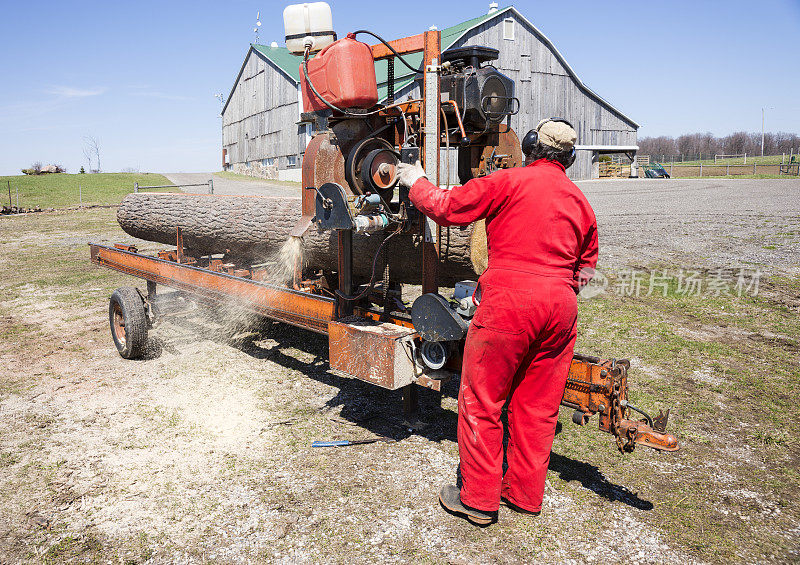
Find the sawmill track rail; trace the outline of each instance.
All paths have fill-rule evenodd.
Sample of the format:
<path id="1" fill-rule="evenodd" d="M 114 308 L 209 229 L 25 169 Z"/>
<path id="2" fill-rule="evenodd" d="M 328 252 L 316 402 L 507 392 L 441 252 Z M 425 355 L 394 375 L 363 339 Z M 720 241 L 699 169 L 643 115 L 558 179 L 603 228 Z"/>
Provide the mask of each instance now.
<path id="1" fill-rule="evenodd" d="M 93 263 L 149 281 L 187 292 L 204 301 L 219 303 L 239 304 L 269 318 L 322 334 L 328 334 L 328 323 L 335 318 L 335 299 L 299 291 L 204 268 L 155 257 L 147 256 L 120 248 L 97 244 L 90 244 L 91 259 Z"/>

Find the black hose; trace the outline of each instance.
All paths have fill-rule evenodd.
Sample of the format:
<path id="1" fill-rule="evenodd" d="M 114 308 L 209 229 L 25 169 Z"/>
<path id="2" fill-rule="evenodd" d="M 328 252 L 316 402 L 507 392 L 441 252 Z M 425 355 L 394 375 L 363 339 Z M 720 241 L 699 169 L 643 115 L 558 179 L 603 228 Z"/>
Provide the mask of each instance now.
<path id="1" fill-rule="evenodd" d="M 648 425 L 653 429 L 653 421 L 649 414 L 635 406 L 631 404 L 626 400 L 625 400 L 619 404 L 630 409 L 644 416 L 647 421 Z"/>
<path id="2" fill-rule="evenodd" d="M 423 68 L 414 68 L 400 55 L 397 52 L 388 42 L 378 35 L 370 31 L 366 30 L 360 30 L 353 32 L 353 35 L 364 33 L 370 35 L 384 44 L 402 63 L 412 71 L 418 73 L 423 73 Z"/>
<path id="3" fill-rule="evenodd" d="M 348 296 L 337 289 L 335 292 L 338 297 L 348 302 L 354 302 L 360 300 L 369 294 L 373 289 L 376 282 L 376 270 L 378 259 L 385 244 L 393 237 L 402 231 L 402 224 L 398 229 L 384 239 L 375 254 L 372 267 L 371 279 L 366 289 L 356 296 Z"/>

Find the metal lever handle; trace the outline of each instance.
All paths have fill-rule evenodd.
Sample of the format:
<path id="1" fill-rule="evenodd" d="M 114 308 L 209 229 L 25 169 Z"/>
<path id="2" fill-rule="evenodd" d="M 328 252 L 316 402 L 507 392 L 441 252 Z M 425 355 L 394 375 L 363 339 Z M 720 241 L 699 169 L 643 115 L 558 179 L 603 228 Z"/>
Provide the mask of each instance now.
<path id="1" fill-rule="evenodd" d="M 326 198 L 321 192 L 318 187 L 314 186 L 314 190 L 321 200 L 323 208 L 330 210 L 333 206 L 333 202 L 330 198 Z"/>

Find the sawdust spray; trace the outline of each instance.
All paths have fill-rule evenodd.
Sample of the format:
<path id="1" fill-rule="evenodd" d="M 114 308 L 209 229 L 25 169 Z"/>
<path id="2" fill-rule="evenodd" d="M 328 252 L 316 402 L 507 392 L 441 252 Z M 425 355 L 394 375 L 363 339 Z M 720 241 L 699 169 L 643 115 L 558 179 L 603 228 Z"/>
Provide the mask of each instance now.
<path id="1" fill-rule="evenodd" d="M 290 236 L 283 244 L 276 254 L 273 260 L 274 266 L 269 269 L 269 281 L 275 284 L 286 284 L 291 283 L 297 270 L 302 270 L 303 264 L 303 241 L 301 237 Z"/>
<path id="2" fill-rule="evenodd" d="M 264 321 L 263 317 L 251 311 L 250 304 L 255 300 L 257 295 L 262 297 L 271 291 L 261 286 L 253 286 L 252 295 L 233 298 L 224 302 L 217 310 L 217 320 L 222 326 L 221 331 L 232 337 L 238 334 L 261 330 Z M 290 236 L 276 252 L 257 263 L 267 270 L 267 278 L 265 282 L 278 286 L 291 285 L 297 272 L 301 272 L 304 265 L 304 249 L 302 237 Z"/>

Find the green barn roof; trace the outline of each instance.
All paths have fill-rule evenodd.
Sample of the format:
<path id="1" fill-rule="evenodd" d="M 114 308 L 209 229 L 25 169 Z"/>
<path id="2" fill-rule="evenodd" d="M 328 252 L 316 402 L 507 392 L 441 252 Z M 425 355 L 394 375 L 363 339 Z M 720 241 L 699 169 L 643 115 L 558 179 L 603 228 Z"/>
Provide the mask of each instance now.
<path id="1" fill-rule="evenodd" d="M 256 44 L 251 44 L 252 48 L 263 55 L 272 62 L 282 71 L 298 84 L 300 80 L 299 66 L 302 61 L 302 57 L 291 54 L 286 47 L 274 47 Z"/>

